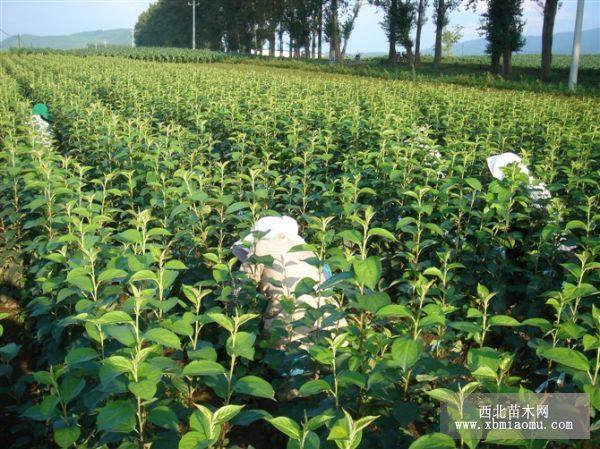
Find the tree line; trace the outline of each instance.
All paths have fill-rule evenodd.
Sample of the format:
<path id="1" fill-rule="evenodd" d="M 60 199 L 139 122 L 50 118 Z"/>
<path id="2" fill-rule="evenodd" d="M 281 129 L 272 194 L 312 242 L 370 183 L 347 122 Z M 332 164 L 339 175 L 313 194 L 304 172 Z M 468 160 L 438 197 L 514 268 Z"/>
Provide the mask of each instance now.
<path id="1" fill-rule="evenodd" d="M 362 7 L 368 3 L 383 11 L 382 26 L 389 42 L 388 59 L 392 63 L 398 60 L 398 48 L 404 48 L 404 58 L 414 68 L 420 65 L 422 32 L 428 6 L 432 6 L 432 18 L 435 30 L 434 65 L 439 66 L 442 60 L 444 38 L 458 40 L 461 33 L 448 31 L 449 15 L 462 3 L 465 7 L 475 9 L 478 4 L 486 4 L 481 20 L 481 30 L 488 42 L 486 51 L 491 57 L 491 71 L 510 75 L 512 64 L 512 54 L 524 46 L 523 29 L 523 0 L 196 0 L 196 39 L 198 47 L 227 52 L 261 53 L 266 44 L 270 56 L 281 55 L 288 51 L 291 58 L 328 58 L 335 61 L 345 61 L 349 40 Z M 135 42 L 139 46 L 191 47 L 192 8 L 186 0 L 159 0 L 141 14 L 135 27 Z M 551 76 L 552 40 L 555 17 L 560 4 L 559 0 L 535 0 L 543 10 L 541 78 L 548 81 Z M 328 55 L 324 54 L 324 44 L 328 44 Z"/>

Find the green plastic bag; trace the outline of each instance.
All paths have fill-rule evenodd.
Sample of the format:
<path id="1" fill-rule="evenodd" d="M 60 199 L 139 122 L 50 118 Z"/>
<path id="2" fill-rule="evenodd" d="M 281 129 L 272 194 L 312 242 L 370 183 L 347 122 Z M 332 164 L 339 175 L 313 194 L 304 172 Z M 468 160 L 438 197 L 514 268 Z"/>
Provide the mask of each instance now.
<path id="1" fill-rule="evenodd" d="M 35 104 L 32 110 L 32 114 L 34 115 L 38 115 L 40 116 L 47 121 L 51 119 L 51 116 L 47 106 L 45 104 L 41 103 L 36 103 L 38 104 Z"/>

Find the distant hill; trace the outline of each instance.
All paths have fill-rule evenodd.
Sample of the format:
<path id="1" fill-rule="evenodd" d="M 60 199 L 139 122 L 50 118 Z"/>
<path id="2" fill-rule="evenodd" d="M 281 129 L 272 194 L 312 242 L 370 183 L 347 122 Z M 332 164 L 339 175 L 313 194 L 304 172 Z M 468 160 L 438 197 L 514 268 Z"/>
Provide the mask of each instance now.
<path id="1" fill-rule="evenodd" d="M 467 55 L 484 55 L 487 42 L 484 38 L 460 42 L 453 46 L 452 54 L 456 56 Z M 581 54 L 596 54 L 600 53 L 600 27 L 582 31 L 582 39 Z M 553 44 L 553 54 L 570 54 L 572 50 L 573 36 L 573 32 L 554 33 Z M 525 36 L 525 44 L 523 48 L 519 53 L 524 54 L 541 54 L 542 41 L 541 36 Z M 428 53 L 432 53 L 434 49 L 428 49 Z"/>
<path id="2" fill-rule="evenodd" d="M 89 45 L 99 44 L 97 46 L 110 45 L 128 46 L 131 45 L 131 29 L 113 29 L 111 30 L 102 30 L 82 32 L 68 35 L 48 36 L 39 36 L 27 34 L 20 35 L 21 48 L 39 48 L 68 49 L 85 48 Z M 0 48 L 5 49 L 18 47 L 18 40 L 17 36 L 11 36 L 0 42 Z"/>

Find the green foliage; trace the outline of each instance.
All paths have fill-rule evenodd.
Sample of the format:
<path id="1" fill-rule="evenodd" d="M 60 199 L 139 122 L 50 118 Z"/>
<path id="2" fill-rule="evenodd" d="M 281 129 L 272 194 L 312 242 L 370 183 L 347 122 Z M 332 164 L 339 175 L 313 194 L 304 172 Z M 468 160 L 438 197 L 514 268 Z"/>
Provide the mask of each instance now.
<path id="1" fill-rule="evenodd" d="M 19 301 L 25 337 L 15 338 L 4 314 L 0 350 L 1 400 L 17 447 L 135 447 L 223 448 L 262 443 L 248 440 L 266 433 L 273 447 L 303 448 L 474 447 L 472 437 L 456 443 L 438 433 L 438 403 L 454 404 L 472 392 L 505 392 L 519 389 L 589 393 L 593 428 L 598 427 L 600 337 L 598 235 L 597 99 L 472 89 L 455 86 L 327 75 L 317 71 L 269 70 L 260 65 L 176 65 L 114 57 L 10 54 L 0 58 L 0 108 L 10 113 L 0 115 L 0 243 L 3 257 L 21 263 L 23 287 Z M 274 323 L 266 333 L 261 320 L 268 300 L 241 269 L 230 248 L 259 216 L 285 214 L 295 217 L 315 256 L 307 261 L 322 273 L 328 265 L 334 274 L 324 283 L 302 282 L 291 295 L 312 294 L 320 301 L 317 309 L 282 298 L 281 305 L 296 321 Z M 534 176 L 546 182 L 554 198 L 536 204 L 528 197 L 526 178 L 510 169 L 502 182 L 489 176 L 485 158 L 501 151 L 515 151 L 525 158 Z M 55 118 L 53 146 L 46 146 L 29 128 L 31 103 L 46 102 Z M 286 337 L 305 328 L 314 329 L 303 345 Z M 17 370 L 25 351 L 35 350 L 26 375 Z M 483 449 L 494 444 L 475 441 Z"/>

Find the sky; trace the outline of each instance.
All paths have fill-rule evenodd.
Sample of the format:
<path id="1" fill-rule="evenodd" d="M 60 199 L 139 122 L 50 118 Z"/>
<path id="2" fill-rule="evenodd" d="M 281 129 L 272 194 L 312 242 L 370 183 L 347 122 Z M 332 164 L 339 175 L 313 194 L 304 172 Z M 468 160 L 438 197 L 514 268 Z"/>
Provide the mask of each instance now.
<path id="1" fill-rule="evenodd" d="M 57 35 L 102 29 L 133 28 L 140 13 L 144 11 L 152 1 L 148 0 L 0 0 L 0 26 L 2 38 L 15 34 Z M 383 14 L 371 5 L 364 5 L 359 15 L 348 46 L 348 53 L 387 51 L 386 37 L 380 26 Z M 450 26 L 459 25 L 463 27 L 463 41 L 479 38 L 480 13 L 486 8 L 482 1 L 477 12 L 466 10 L 464 6 L 451 13 Z M 524 0 L 524 15 L 526 22 L 524 35 L 541 35 L 542 23 L 541 9 L 533 0 Z M 577 0 L 563 0 L 563 5 L 556 17 L 555 32 L 573 31 Z M 583 30 L 600 27 L 600 0 L 586 0 L 584 16 Z M 426 13 L 429 18 L 423 29 L 422 42 L 422 49 L 432 48 L 434 41 L 434 29 L 431 17 L 431 5 Z"/>

